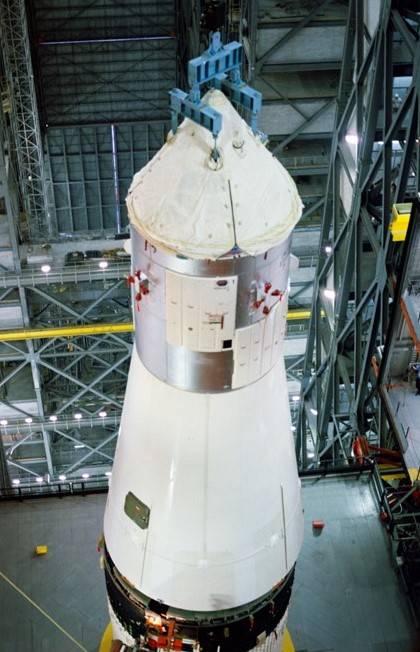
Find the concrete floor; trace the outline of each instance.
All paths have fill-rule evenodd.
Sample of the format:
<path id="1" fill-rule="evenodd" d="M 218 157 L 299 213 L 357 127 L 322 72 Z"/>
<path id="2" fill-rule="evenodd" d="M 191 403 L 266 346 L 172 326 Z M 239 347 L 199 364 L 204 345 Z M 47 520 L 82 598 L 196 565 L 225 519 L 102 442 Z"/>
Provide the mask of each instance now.
<path id="1" fill-rule="evenodd" d="M 368 475 L 358 479 L 348 478 L 315 479 L 303 481 L 303 492 L 305 511 L 305 542 L 299 559 L 288 625 L 298 652 L 417 652 L 417 636 L 405 597 L 399 586 L 396 573 L 391 565 L 387 535 L 379 520 L 376 506 L 370 489 Z M 325 527 L 320 536 L 315 536 L 311 526 L 314 519 L 324 519 Z"/>
<path id="2" fill-rule="evenodd" d="M 408 447 L 404 454 L 405 462 L 408 468 L 420 468 L 420 397 L 416 395 L 416 388 L 414 384 L 397 379 L 389 391 L 389 395 L 396 412 L 396 417 L 406 435 Z"/>
<path id="3" fill-rule="evenodd" d="M 289 620 L 289 626 L 298 652 L 414 652 L 416 635 L 404 596 L 400 591 L 396 575 L 391 566 L 385 533 L 379 522 L 367 478 L 345 479 L 304 480 L 303 486 L 306 520 L 306 539 L 299 561 Z M 95 652 L 107 619 L 103 576 L 98 566 L 96 540 L 100 532 L 105 495 L 93 495 L 88 497 L 38 500 L 16 503 L 0 504 L 0 570 L 47 612 L 58 624 L 79 642 L 79 646 L 42 615 L 0 576 L 0 652 Z M 314 536 L 311 525 L 313 518 L 322 518 L 326 524 L 321 536 Z M 33 553 L 36 544 L 48 544 L 48 556 L 36 558 Z"/>

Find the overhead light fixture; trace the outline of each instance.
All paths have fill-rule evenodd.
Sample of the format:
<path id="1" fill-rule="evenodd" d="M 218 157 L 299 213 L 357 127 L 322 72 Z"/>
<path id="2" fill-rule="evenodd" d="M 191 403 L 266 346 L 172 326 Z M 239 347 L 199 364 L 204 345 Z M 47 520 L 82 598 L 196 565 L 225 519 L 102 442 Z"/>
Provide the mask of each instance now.
<path id="1" fill-rule="evenodd" d="M 56 422 L 58 418 L 56 415 L 51 415 L 49 418 L 50 421 L 52 422 Z"/>
<path id="2" fill-rule="evenodd" d="M 313 459 L 315 456 L 316 455 L 312 452 L 308 452 L 307 454 L 307 458 L 309 459 Z"/>
<path id="3" fill-rule="evenodd" d="M 353 145 L 357 145 L 359 141 L 359 138 L 357 134 L 352 134 L 350 133 L 345 135 L 345 141 L 349 144 Z"/>
<path id="4" fill-rule="evenodd" d="M 12 483 L 15 486 L 19 486 L 20 484 L 20 480 L 18 479 L 14 479 L 13 478 Z"/>
<path id="5" fill-rule="evenodd" d="M 32 417 L 27 417 L 26 419 L 25 417 L 25 421 L 27 424 L 31 424 L 33 420 Z"/>
<path id="6" fill-rule="evenodd" d="M 48 274 L 51 270 L 51 266 L 48 264 L 43 264 L 41 267 L 41 271 L 46 274 Z"/>
<path id="7" fill-rule="evenodd" d="M 74 416 L 75 419 L 78 420 L 82 419 L 82 414 L 80 413 L 75 413 Z"/>
<path id="8" fill-rule="evenodd" d="M 0 425 L 5 426 L 7 426 L 8 422 L 6 419 L 3 419 L 0 421 Z"/>
<path id="9" fill-rule="evenodd" d="M 108 262 L 104 260 L 103 260 L 99 262 L 99 265 L 100 269 L 105 270 L 108 266 Z"/>
<path id="10" fill-rule="evenodd" d="M 325 251 L 328 255 L 329 254 L 332 252 L 332 247 L 330 245 L 326 245 L 325 247 Z"/>
<path id="11" fill-rule="evenodd" d="M 82 476 L 83 479 L 88 479 L 90 477 L 89 474 L 90 473 L 83 473 Z"/>
<path id="12" fill-rule="evenodd" d="M 43 483 L 43 478 L 39 476 L 37 477 L 36 478 L 36 482 L 40 484 Z"/>
<path id="13" fill-rule="evenodd" d="M 85 445 L 83 444 L 75 444 L 74 447 L 76 449 L 80 449 L 85 448 Z"/>
<path id="14" fill-rule="evenodd" d="M 66 475 L 62 474 L 61 473 L 58 477 L 59 480 L 61 481 L 65 481 L 66 479 Z"/>
<path id="15" fill-rule="evenodd" d="M 314 408 L 310 408 L 310 412 L 314 415 L 316 416 L 318 413 L 318 411 Z"/>
<path id="16" fill-rule="evenodd" d="M 293 403 L 294 402 L 298 402 L 300 400 L 300 396 L 299 395 L 296 395 L 292 396 Z"/>
<path id="17" fill-rule="evenodd" d="M 292 432 L 295 432 L 296 430 L 296 426 L 292 425 L 291 428 Z"/>
<path id="18" fill-rule="evenodd" d="M 104 418 L 107 416 L 107 412 L 103 410 L 99 412 L 99 417 Z"/>
<path id="19" fill-rule="evenodd" d="M 110 477 L 112 476 L 112 472 L 111 471 L 107 471 L 106 473 L 105 471 L 105 476 Z"/>
<path id="20" fill-rule="evenodd" d="M 327 299 L 334 300 L 336 296 L 336 294 L 335 290 L 331 289 L 324 289 L 324 295 Z"/>

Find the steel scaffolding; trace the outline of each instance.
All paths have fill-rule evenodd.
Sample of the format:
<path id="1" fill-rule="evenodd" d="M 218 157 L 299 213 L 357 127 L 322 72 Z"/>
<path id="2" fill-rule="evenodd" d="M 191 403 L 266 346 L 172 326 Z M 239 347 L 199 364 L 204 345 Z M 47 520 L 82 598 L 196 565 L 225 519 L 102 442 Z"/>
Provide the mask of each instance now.
<path id="1" fill-rule="evenodd" d="M 0 373 L 0 434 L 11 479 L 23 487 L 30 479 L 41 478 L 57 482 L 63 474 L 73 481 L 85 473 L 103 478 L 111 467 L 124 394 L 132 342 L 130 293 L 125 281 L 131 266 L 126 256 L 111 256 L 112 251 L 121 253 L 123 242 L 114 238 L 115 228 L 124 230 L 127 220 L 124 199 L 134 174 L 158 151 L 167 133 L 167 89 L 176 84 L 176 59 L 180 85 L 185 62 L 204 48 L 209 30 L 221 25 L 222 15 L 211 8 L 208 17 L 197 0 L 170 2 L 115 4 L 112 25 L 99 5 L 53 5 L 46 10 L 38 3 L 25 3 L 21 0 L 0 0 L 2 35 L 0 73 L 8 72 L 2 87 L 5 113 L 1 115 L 1 155 L 0 220 L 10 228 L 8 238 L 0 228 Z M 288 328 L 292 341 L 286 361 L 288 379 L 296 390 L 300 382 L 318 225 L 319 198 L 307 208 L 296 251 L 301 263 L 291 286 L 290 308 L 293 319 Z M 296 177 L 313 173 L 325 176 L 327 160 L 297 155 L 284 161 Z M 232 2 L 222 21 L 227 32 L 239 32 L 240 2 Z M 256 25 L 252 35 L 250 56 L 256 53 Z M 52 205 L 51 227 L 47 227 L 48 206 Z M 31 232 L 23 230 L 25 213 Z M 257 21 L 258 3 L 253 2 L 254 17 Z M 33 74 L 38 92 L 38 116 Z M 270 61 L 263 66 L 269 73 Z"/>
<path id="2" fill-rule="evenodd" d="M 419 14 L 404 8 L 404 3 L 383 0 L 376 18 L 368 15 L 368 1 L 352 0 L 350 5 L 333 143 L 323 214 L 318 262 L 303 379 L 297 437 L 297 452 L 301 467 L 353 464 L 353 445 L 358 435 L 366 436 L 370 444 L 392 448 L 395 444 L 395 433 L 377 393 L 377 379 L 371 359 L 375 352 L 381 352 L 385 344 L 394 295 L 393 277 L 399 260 L 400 246 L 393 241 L 390 231 L 391 209 L 395 203 L 412 201 L 419 193 L 419 120 L 420 64 Z"/>
<path id="3" fill-rule="evenodd" d="M 44 164 L 43 147 L 38 114 L 25 5 L 24 0 L 2 0 L 0 4 L 0 38 L 7 83 L 7 93 L 11 104 L 10 116 L 14 138 L 14 145 L 18 166 L 22 201 L 25 211 L 25 219 L 20 228 L 28 231 L 33 240 L 45 239 L 51 232 L 50 197 Z"/>

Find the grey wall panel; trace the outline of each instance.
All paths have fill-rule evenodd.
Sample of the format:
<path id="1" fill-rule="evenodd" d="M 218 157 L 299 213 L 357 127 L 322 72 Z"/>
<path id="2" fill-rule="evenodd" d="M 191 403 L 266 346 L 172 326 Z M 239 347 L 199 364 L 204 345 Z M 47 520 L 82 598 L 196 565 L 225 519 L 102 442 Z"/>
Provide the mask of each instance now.
<path id="1" fill-rule="evenodd" d="M 341 61 L 345 30 L 345 26 L 308 26 L 297 33 L 283 46 L 281 46 L 267 59 L 266 64 L 283 63 L 301 63 L 306 61 L 311 62 Z M 257 60 L 261 57 L 281 39 L 288 32 L 290 28 L 278 28 L 272 29 L 268 28 L 258 30 L 257 43 Z M 328 47 L 324 46 L 328 42 Z"/>
<path id="2" fill-rule="evenodd" d="M 58 233 L 68 232 L 115 229 L 117 216 L 117 197 L 122 226 L 127 225 L 127 214 L 125 204 L 125 198 L 134 173 L 143 166 L 158 150 L 164 142 L 167 126 L 165 122 L 157 121 L 152 123 L 76 126 L 50 128 L 47 133 L 47 143 L 56 210 Z M 114 133 L 115 159 L 113 155 L 113 140 L 112 133 Z M 115 179 L 117 179 L 118 194 L 116 195 Z"/>
<path id="3" fill-rule="evenodd" d="M 277 135 L 284 135 L 292 133 L 306 122 L 300 113 L 290 105 L 286 104 L 269 104 L 263 106 L 261 114 L 260 124 L 262 129 L 270 136 Z M 332 104 L 323 112 L 309 124 L 302 129 L 302 134 L 320 134 L 329 133 L 333 130 L 335 113 L 335 106 Z M 294 102 L 295 106 L 301 110 L 308 118 L 320 110 L 325 103 L 322 99 L 318 101 Z"/>

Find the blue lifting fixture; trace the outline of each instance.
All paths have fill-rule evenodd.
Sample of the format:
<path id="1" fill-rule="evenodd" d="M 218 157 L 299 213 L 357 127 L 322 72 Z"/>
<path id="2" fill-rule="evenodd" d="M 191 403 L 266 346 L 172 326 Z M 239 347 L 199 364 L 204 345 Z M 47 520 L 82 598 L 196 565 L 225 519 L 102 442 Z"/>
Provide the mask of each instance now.
<path id="1" fill-rule="evenodd" d="M 257 120 L 262 104 L 262 94 L 246 84 L 241 77 L 242 51 L 242 45 L 235 41 L 222 45 L 220 32 L 216 32 L 211 35 L 210 48 L 202 55 L 189 61 L 188 68 L 188 80 L 190 87 L 189 94 L 177 88 L 170 91 L 170 106 L 172 118 L 172 131 L 175 135 L 178 126 L 179 116 L 187 117 L 210 131 L 216 141 L 222 127 L 222 115 L 216 110 L 201 101 L 201 86 L 205 84 L 222 90 L 229 97 L 232 102 L 246 110 L 253 133 L 263 135 L 257 129 Z M 218 153 L 215 145 L 213 152 L 213 158 L 218 158 Z"/>

